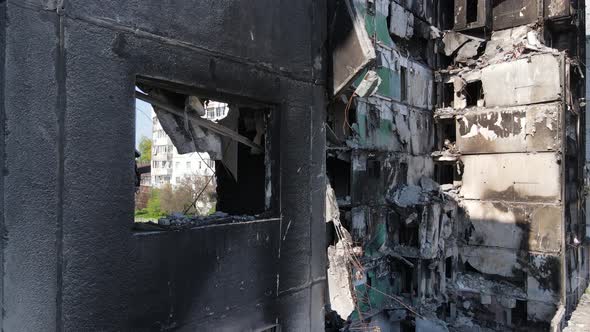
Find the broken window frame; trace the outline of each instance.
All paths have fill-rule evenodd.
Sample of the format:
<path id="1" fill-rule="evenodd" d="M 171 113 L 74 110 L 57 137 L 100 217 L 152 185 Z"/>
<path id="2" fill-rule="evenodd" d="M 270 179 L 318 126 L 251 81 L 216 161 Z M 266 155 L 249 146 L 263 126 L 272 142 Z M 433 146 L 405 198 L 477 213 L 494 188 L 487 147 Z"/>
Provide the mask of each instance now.
<path id="1" fill-rule="evenodd" d="M 191 122 L 211 130 L 223 137 L 227 137 L 232 141 L 248 147 L 252 152 L 264 154 L 264 174 L 263 193 L 264 209 L 253 215 L 256 220 L 280 220 L 280 155 L 280 114 L 277 110 L 276 105 L 257 101 L 242 97 L 229 95 L 195 87 L 181 85 L 176 83 L 138 75 L 136 79 L 136 84 L 141 84 L 187 96 L 195 95 L 208 97 L 217 101 L 223 101 L 241 108 L 250 108 L 265 113 L 265 133 L 260 145 L 232 130 L 206 117 L 207 112 L 204 117 L 189 116 Z M 173 114 L 184 116 L 184 111 L 162 102 L 140 91 L 136 91 L 135 97 L 166 111 Z M 204 162 L 205 165 L 215 165 L 215 160 L 209 159 Z M 229 214 L 230 219 L 237 214 Z M 206 227 L 211 225 L 202 225 Z"/>

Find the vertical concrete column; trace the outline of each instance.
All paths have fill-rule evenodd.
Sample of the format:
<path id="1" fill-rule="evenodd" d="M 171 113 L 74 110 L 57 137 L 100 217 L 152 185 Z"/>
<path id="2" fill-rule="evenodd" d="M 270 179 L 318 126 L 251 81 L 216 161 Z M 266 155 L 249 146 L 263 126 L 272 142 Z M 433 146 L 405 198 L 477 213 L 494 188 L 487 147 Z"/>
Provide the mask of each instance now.
<path id="1" fill-rule="evenodd" d="M 59 143 L 64 109 L 60 102 L 64 91 L 60 88 L 62 71 L 60 57 L 60 18 L 56 12 L 24 3 L 1 2 L 1 15 L 3 60 L 3 92 L 0 96 L 3 105 L 2 120 L 2 150 L 3 169 L 2 192 L 3 196 L 2 217 L 2 329 L 6 331 L 59 331 L 59 309 L 60 305 L 59 286 L 58 231 L 62 207 L 60 183 L 64 180 L 61 168 L 63 157 Z"/>

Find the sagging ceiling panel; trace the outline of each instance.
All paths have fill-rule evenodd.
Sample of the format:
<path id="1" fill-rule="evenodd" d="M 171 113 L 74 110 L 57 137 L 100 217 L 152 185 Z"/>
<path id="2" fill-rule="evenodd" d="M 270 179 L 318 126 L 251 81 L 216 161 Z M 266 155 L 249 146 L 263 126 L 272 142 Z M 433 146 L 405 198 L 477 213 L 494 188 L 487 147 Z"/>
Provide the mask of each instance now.
<path id="1" fill-rule="evenodd" d="M 366 30 L 364 19 L 359 14 L 351 0 L 346 0 L 338 4 L 334 17 L 335 21 L 331 23 L 333 27 L 331 38 L 332 44 L 333 95 L 337 95 L 355 79 L 369 64 L 375 60 L 376 56 L 375 50 Z"/>

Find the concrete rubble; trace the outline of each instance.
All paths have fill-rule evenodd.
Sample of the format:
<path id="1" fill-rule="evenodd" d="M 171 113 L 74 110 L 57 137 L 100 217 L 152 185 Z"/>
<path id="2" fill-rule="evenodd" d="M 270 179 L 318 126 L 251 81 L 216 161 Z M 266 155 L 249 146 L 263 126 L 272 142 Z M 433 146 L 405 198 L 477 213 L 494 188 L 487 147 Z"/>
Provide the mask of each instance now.
<path id="1" fill-rule="evenodd" d="M 145 231 L 170 230 L 168 231 L 187 229 L 204 226 L 213 225 L 219 225 L 233 223 L 253 221 L 262 219 L 260 217 L 251 215 L 230 215 L 219 211 L 212 214 L 205 216 L 186 215 L 181 213 L 175 213 L 165 217 L 159 218 L 157 222 L 134 223 L 134 229 Z"/>

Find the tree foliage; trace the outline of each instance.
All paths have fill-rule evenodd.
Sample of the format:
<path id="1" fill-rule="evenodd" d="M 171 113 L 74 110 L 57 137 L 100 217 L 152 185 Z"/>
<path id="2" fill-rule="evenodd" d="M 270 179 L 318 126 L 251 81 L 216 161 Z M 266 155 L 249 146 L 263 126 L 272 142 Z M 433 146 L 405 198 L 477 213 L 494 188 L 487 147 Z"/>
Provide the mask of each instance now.
<path id="1" fill-rule="evenodd" d="M 214 180 L 206 176 L 193 175 L 185 177 L 180 183 L 175 186 L 165 185 L 160 192 L 160 201 L 162 211 L 169 214 L 174 213 L 185 213 L 191 215 L 207 215 L 211 211 L 215 204 L 216 199 L 215 186 Z"/>
<path id="2" fill-rule="evenodd" d="M 139 158 L 140 163 L 141 162 L 151 162 L 152 141 L 152 140 L 144 136 L 142 136 L 142 137 L 139 144 L 139 151 L 141 155 Z"/>
<path id="3" fill-rule="evenodd" d="M 157 189 L 152 189 L 150 195 L 150 197 L 147 203 L 146 211 L 149 216 L 155 217 L 159 216 L 163 216 L 164 214 L 161 208 L 160 196 L 160 191 Z"/>

